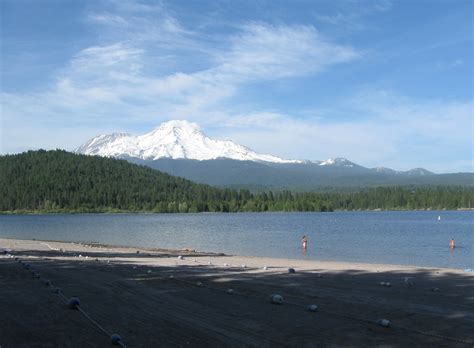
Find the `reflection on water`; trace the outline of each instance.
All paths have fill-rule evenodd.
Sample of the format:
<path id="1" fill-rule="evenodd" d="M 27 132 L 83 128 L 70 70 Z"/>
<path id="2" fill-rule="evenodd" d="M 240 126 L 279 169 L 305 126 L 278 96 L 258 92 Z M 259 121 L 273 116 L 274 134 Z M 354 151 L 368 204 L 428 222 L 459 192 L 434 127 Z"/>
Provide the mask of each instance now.
<path id="1" fill-rule="evenodd" d="M 206 251 L 223 252 L 229 254 L 286 258 L 378 263 L 385 263 L 458 268 L 474 268 L 474 212 L 442 212 L 428 211 L 424 212 L 347 212 L 325 213 L 250 213 L 228 214 L 100 214 L 0 216 L 0 237 L 11 238 L 93 242 L 129 246 L 172 248 L 188 248 Z M 451 250 L 448 245 L 452 237 L 456 240 L 456 248 Z M 307 237 L 308 242 L 306 251 L 302 246 L 302 235 Z"/>

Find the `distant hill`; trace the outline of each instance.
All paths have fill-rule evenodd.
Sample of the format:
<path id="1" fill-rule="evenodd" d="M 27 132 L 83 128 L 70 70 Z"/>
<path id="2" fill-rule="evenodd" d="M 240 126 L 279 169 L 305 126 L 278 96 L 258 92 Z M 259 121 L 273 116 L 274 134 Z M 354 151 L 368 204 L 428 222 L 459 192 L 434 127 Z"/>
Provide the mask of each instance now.
<path id="1" fill-rule="evenodd" d="M 288 191 L 252 193 L 248 190 L 221 189 L 202 184 L 196 184 L 188 180 L 163 173 L 148 167 L 130 163 L 124 160 L 74 154 L 60 150 L 52 151 L 38 150 L 15 155 L 0 156 L 0 212 L 110 212 L 121 211 L 144 212 L 213 212 L 270 211 L 322 211 L 364 209 L 446 209 L 469 208 L 474 200 L 474 188 L 459 187 L 382 187 L 342 192 L 298 193 Z M 204 166 L 200 175 L 207 175 L 218 180 L 220 174 L 212 172 L 212 167 Z M 254 163 L 245 162 L 239 162 L 250 165 L 249 170 L 253 170 Z M 234 178 L 241 176 L 243 172 L 234 172 Z M 169 166 L 179 162 L 168 162 Z M 184 166 L 190 162 L 182 162 Z"/>
<path id="2" fill-rule="evenodd" d="M 203 183 L 215 186 L 266 190 L 270 189 L 276 191 L 288 190 L 299 191 L 324 191 L 327 187 L 338 188 L 355 188 L 389 186 L 448 186 L 457 185 L 474 187 L 474 173 L 438 174 L 429 173 L 419 174 L 414 174 L 410 171 L 393 173 L 374 170 L 355 165 L 351 167 L 343 166 L 322 166 L 310 163 L 291 164 L 245 161 L 239 161 L 228 159 L 207 160 L 203 161 L 180 159 L 170 159 L 166 158 L 150 161 L 128 158 L 129 161 L 145 165 L 173 175 L 184 177 L 195 182 Z"/>

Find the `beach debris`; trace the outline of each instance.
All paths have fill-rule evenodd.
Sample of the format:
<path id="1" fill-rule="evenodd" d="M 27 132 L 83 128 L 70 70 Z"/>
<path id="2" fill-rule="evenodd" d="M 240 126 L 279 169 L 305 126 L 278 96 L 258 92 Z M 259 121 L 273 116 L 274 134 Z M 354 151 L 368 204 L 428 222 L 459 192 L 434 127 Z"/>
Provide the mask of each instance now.
<path id="1" fill-rule="evenodd" d="M 320 278 L 324 277 L 323 276 L 321 273 L 317 273 L 317 277 Z"/>
<path id="2" fill-rule="evenodd" d="M 97 258 L 94 260 L 98 262 L 100 260 Z"/>
<path id="3" fill-rule="evenodd" d="M 385 282 L 380 282 L 379 285 L 381 286 L 385 286 Z"/>
<path id="4" fill-rule="evenodd" d="M 137 268 L 137 266 L 133 266 L 133 269 L 136 270 Z"/>
<path id="5" fill-rule="evenodd" d="M 283 303 L 283 297 L 281 295 L 277 294 L 271 294 L 270 297 L 271 303 L 274 304 L 282 305 Z"/>
<path id="6" fill-rule="evenodd" d="M 138 250 L 137 249 L 136 254 L 140 254 L 140 251 Z"/>
<path id="7" fill-rule="evenodd" d="M 210 261 L 208 261 L 208 265 L 212 265 L 212 262 Z"/>
<path id="8" fill-rule="evenodd" d="M 68 300 L 68 308 L 73 309 L 78 309 L 79 305 L 80 307 L 80 302 L 79 298 L 75 297 L 73 297 Z"/>
<path id="9" fill-rule="evenodd" d="M 389 320 L 385 319 L 379 319 L 378 321 L 377 319 L 377 324 L 383 327 L 389 328 L 391 326 L 391 322 Z"/>
<path id="10" fill-rule="evenodd" d="M 77 257 L 82 258 L 83 257 L 82 254 L 78 254 L 80 255 Z"/>
<path id="11" fill-rule="evenodd" d="M 229 265 L 230 264 L 224 263 L 224 267 L 228 267 Z"/>
<path id="12" fill-rule="evenodd" d="M 440 289 L 436 287 L 434 288 L 432 288 L 431 291 L 435 292 L 439 292 Z"/>
<path id="13" fill-rule="evenodd" d="M 288 273 L 295 273 L 295 269 L 293 268 L 288 268 Z"/>
<path id="14" fill-rule="evenodd" d="M 227 290 L 227 294 L 233 294 L 234 292 L 234 290 L 230 288 L 228 289 Z"/>
<path id="15" fill-rule="evenodd" d="M 244 264 L 241 265 L 242 268 L 246 268 L 247 266 Z"/>
<path id="16" fill-rule="evenodd" d="M 150 270 L 148 270 L 147 273 L 150 274 L 153 272 Z"/>
<path id="17" fill-rule="evenodd" d="M 123 341 L 122 340 L 122 339 L 120 335 L 113 333 L 115 334 L 112 334 L 110 338 L 113 345 L 119 345 L 119 342 Z"/>
<path id="18" fill-rule="evenodd" d="M 174 279 L 174 275 L 169 275 L 169 279 Z"/>
<path id="19" fill-rule="evenodd" d="M 379 282 L 380 286 L 387 287 L 391 287 L 391 283 L 389 282 L 380 282 L 380 284 Z"/>
<path id="20" fill-rule="evenodd" d="M 194 257 L 193 262 L 197 262 L 197 261 Z"/>
<path id="21" fill-rule="evenodd" d="M 318 310 L 318 306 L 314 304 L 312 304 L 308 306 L 308 310 L 312 312 L 316 312 Z"/>
<path id="22" fill-rule="evenodd" d="M 178 258 L 180 260 L 184 260 L 184 257 L 181 255 L 179 255 Z"/>
<path id="23" fill-rule="evenodd" d="M 105 261 L 109 264 L 110 262 L 110 260 Z"/>
<path id="24" fill-rule="evenodd" d="M 196 284 L 197 286 L 201 287 L 202 286 L 202 282 L 198 281 Z"/>
<path id="25" fill-rule="evenodd" d="M 415 286 L 415 284 L 414 280 L 411 279 L 411 277 L 405 277 L 404 280 L 405 286 L 411 287 Z"/>
<path id="26" fill-rule="evenodd" d="M 264 266 L 263 269 L 263 270 L 267 271 L 265 270 L 268 270 L 268 266 Z"/>

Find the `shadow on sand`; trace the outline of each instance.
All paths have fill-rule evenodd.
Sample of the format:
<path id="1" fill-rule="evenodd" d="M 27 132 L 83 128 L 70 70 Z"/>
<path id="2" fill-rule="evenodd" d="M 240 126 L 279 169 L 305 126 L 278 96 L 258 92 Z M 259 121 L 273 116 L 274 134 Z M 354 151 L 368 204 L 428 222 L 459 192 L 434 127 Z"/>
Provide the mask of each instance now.
<path id="1" fill-rule="evenodd" d="M 93 249 L 89 252 L 81 252 L 81 258 L 72 256 L 78 252 L 28 250 L 14 253 L 17 259 L 0 257 L 0 309 L 3 314 L 0 319 L 0 347 L 101 347 L 110 345 L 110 340 L 76 311 L 69 310 L 59 296 L 52 291 L 52 286 L 61 288 L 66 297 L 78 296 L 85 311 L 108 331 L 119 333 L 128 347 L 183 346 L 295 346 L 302 347 L 347 346 L 375 346 L 398 347 L 414 346 L 459 347 L 470 346 L 474 340 L 474 276 L 468 274 L 432 269 L 417 269 L 409 271 L 374 272 L 355 270 L 333 271 L 316 267 L 289 273 L 287 268 L 268 265 L 244 268 L 240 265 L 224 265 L 228 258 L 214 254 L 184 252 L 184 260 L 178 260 L 176 252 L 116 253 Z M 269 296 L 276 293 L 284 297 L 283 305 L 272 305 Z M 390 329 L 376 324 L 377 320 L 384 318 L 391 322 Z M 315 313 L 307 309 L 312 303 L 319 307 Z M 31 268 L 41 278 L 33 278 Z M 45 278 L 51 282 L 51 287 L 44 284 Z M 30 271 L 24 267 L 25 262 L 30 265 Z M 207 264 L 211 257 L 213 265 Z"/>

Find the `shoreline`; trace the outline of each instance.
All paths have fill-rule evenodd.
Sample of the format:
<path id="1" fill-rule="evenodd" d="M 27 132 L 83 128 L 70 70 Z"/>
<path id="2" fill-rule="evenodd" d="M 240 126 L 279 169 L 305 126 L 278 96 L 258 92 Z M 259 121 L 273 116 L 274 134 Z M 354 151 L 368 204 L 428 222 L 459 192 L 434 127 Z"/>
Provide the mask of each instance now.
<path id="1" fill-rule="evenodd" d="M 407 271 L 414 270 L 432 270 L 439 271 L 469 273 L 460 268 L 408 265 L 399 264 L 381 263 L 356 262 L 332 260 L 325 260 L 303 259 L 284 257 L 280 258 L 260 256 L 238 255 L 187 248 L 180 249 L 166 248 L 151 248 L 136 246 L 126 246 L 102 243 L 81 241 L 65 241 L 42 239 L 26 239 L 8 238 L 0 237 L 0 253 L 2 250 L 2 245 L 10 245 L 10 247 L 25 243 L 32 244 L 39 243 L 40 245 L 46 243 L 54 243 L 55 248 L 49 250 L 62 249 L 72 251 L 76 254 L 82 251 L 107 251 L 136 253 L 138 251 L 145 254 L 156 253 L 165 253 L 177 256 L 176 257 L 185 255 L 190 256 L 202 256 L 223 258 L 233 258 L 253 260 L 256 266 L 257 263 L 267 265 L 272 263 L 280 265 L 287 262 L 289 268 L 293 264 L 303 264 L 307 267 L 317 264 L 320 267 L 328 267 L 341 270 L 349 268 L 363 270 L 375 268 L 379 270 L 403 270 Z"/>
<path id="2" fill-rule="evenodd" d="M 125 344 L 133 346 L 180 346 L 344 346 L 367 347 L 378 346 L 465 347 L 474 345 L 472 326 L 474 319 L 474 274 L 453 269 L 409 266 L 237 256 L 186 250 L 122 247 L 98 244 L 0 238 L 0 308 L 9 314 L 0 317 L 0 343 L 8 347 L 50 346 L 101 347 L 110 346 L 110 338 L 77 311 L 69 309 L 65 302 L 72 297 L 79 297 L 81 309 L 110 333 L 120 334 Z M 270 294 L 282 295 L 283 305 L 271 304 Z M 379 324 L 381 319 L 388 320 L 389 327 Z"/>
<path id="3" fill-rule="evenodd" d="M 121 210 L 103 211 L 53 211 L 31 210 L 9 211 L 0 211 L 0 216 L 3 215 L 69 215 L 92 214 L 129 214 L 158 215 L 165 214 L 163 215 L 190 214 L 237 214 L 256 213 L 260 214 L 283 213 L 327 213 L 350 212 L 457 212 L 468 211 L 466 212 L 474 211 L 474 208 L 463 207 L 465 208 L 448 209 L 446 208 L 434 209 L 383 209 L 379 208 L 371 209 L 337 210 L 337 209 L 329 211 L 286 211 L 282 210 L 268 211 L 250 211 L 228 212 L 175 212 L 173 213 L 165 212 Z"/>

